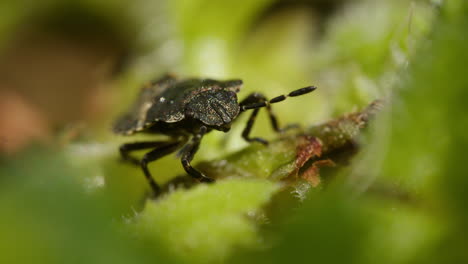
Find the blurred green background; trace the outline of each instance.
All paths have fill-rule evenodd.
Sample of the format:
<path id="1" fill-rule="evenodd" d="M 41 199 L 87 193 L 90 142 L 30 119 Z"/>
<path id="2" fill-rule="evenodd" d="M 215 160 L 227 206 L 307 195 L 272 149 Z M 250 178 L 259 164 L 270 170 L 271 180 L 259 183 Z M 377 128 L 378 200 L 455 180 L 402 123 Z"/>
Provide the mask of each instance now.
<path id="1" fill-rule="evenodd" d="M 468 145 L 466 107 L 468 78 L 464 64 L 467 60 L 468 3 L 462 0 L 377 1 L 365 0 L 227 0 L 127 1 L 71 0 L 17 1 L 3 0 L 0 4 L 0 263 L 282 263 L 286 262 L 355 263 L 468 263 L 468 240 L 463 234 L 467 223 L 468 179 L 464 163 Z M 282 124 L 299 123 L 307 127 L 362 108 L 375 99 L 383 99 L 386 106 L 360 140 L 361 150 L 348 166 L 338 169 L 327 185 L 309 190 L 304 200 L 281 192 L 279 183 L 266 177 L 247 179 L 226 172 L 225 178 L 212 185 L 200 185 L 188 190 L 176 190 L 155 201 L 145 199 L 149 190 L 140 170 L 119 162 L 117 145 L 146 137 L 116 137 L 108 131 L 114 118 L 128 107 L 143 83 L 156 78 L 167 71 L 182 76 L 201 76 L 221 79 L 240 78 L 245 81 L 240 98 L 259 90 L 270 98 L 307 85 L 320 87 L 314 94 L 289 100 L 273 107 Z M 247 146 L 240 137 L 246 119 L 244 115 L 228 134 L 214 132 L 206 137 L 194 162 L 217 159 Z M 150 165 L 157 181 L 163 183 L 182 173 L 180 162 L 172 155 Z M 262 113 L 252 133 L 274 139 L 266 115 Z"/>

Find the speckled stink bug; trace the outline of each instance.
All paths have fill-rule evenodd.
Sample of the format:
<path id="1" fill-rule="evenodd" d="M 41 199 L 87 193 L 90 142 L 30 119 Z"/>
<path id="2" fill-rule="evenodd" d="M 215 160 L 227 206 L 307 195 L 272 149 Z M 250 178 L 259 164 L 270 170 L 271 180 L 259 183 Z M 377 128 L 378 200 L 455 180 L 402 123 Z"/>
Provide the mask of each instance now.
<path id="1" fill-rule="evenodd" d="M 215 181 L 192 167 L 190 163 L 198 149 L 204 135 L 214 129 L 225 132 L 229 131 L 232 122 L 244 111 L 254 109 L 242 134 L 243 138 L 249 142 L 255 141 L 267 145 L 267 141 L 261 138 L 253 137 L 249 135 L 259 110 L 263 107 L 267 109 L 273 129 L 277 132 L 281 131 L 276 118 L 271 109 L 270 104 L 280 102 L 289 97 L 299 96 L 314 91 L 316 87 L 311 86 L 293 91 L 286 95 L 280 95 L 268 101 L 261 93 L 253 93 L 239 103 L 237 97 L 243 82 L 239 80 L 218 81 L 211 79 L 179 79 L 172 75 L 166 75 L 156 81 L 150 83 L 143 87 L 136 101 L 128 112 L 119 118 L 114 125 L 113 130 L 116 134 L 130 135 L 137 133 L 163 134 L 172 137 L 167 141 L 149 141 L 124 144 L 120 148 L 120 153 L 124 160 L 131 162 L 141 167 L 156 197 L 160 194 L 160 188 L 151 175 L 148 169 L 148 163 L 156 160 L 177 150 L 184 146 L 181 151 L 181 159 L 183 167 L 188 174 L 202 182 L 211 182 Z M 139 160 L 131 156 L 130 152 L 145 149 L 152 149 Z"/>

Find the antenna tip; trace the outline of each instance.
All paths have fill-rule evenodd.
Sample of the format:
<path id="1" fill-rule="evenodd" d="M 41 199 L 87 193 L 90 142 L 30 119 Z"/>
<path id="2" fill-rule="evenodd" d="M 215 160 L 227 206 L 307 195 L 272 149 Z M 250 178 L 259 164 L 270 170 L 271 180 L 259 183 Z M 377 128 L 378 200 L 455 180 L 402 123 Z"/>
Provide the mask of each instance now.
<path id="1" fill-rule="evenodd" d="M 307 86 L 309 87 L 305 87 L 294 91 L 288 94 L 290 95 L 287 96 L 291 96 L 291 97 L 303 95 L 311 92 L 317 89 L 317 87 L 313 86 Z"/>

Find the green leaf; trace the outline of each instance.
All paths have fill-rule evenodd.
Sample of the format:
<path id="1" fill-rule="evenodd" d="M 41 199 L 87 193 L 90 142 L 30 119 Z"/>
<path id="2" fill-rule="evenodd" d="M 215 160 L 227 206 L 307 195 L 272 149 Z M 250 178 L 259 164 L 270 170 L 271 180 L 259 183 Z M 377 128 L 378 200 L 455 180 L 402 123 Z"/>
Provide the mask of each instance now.
<path id="1" fill-rule="evenodd" d="M 240 246 L 252 248 L 260 246 L 260 237 L 258 236 L 256 224 L 253 218 L 262 206 L 270 200 L 272 195 L 278 190 L 279 185 L 267 180 L 253 179 L 232 179 L 219 181 L 212 185 L 201 184 L 189 190 L 177 190 L 156 201 L 149 201 L 144 211 L 139 215 L 135 226 L 140 237 L 149 237 L 156 241 L 164 241 L 164 247 L 176 257 L 191 263 L 203 263 L 222 260 L 233 253 L 234 249 Z"/>

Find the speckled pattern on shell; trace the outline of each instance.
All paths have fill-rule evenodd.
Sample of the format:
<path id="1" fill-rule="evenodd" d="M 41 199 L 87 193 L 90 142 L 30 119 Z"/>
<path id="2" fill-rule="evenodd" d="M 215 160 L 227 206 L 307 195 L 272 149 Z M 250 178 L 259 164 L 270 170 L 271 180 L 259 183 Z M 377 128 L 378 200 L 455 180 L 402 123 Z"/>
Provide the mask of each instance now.
<path id="1" fill-rule="evenodd" d="M 185 118 L 186 112 L 190 113 L 192 117 L 203 122 L 208 125 L 220 125 L 230 123 L 239 114 L 239 108 L 236 95 L 242 83 L 240 80 L 232 80 L 223 82 L 210 79 L 178 79 L 171 75 L 165 75 L 164 77 L 143 87 L 137 99 L 128 112 L 121 116 L 114 125 L 113 131 L 118 134 L 130 135 L 136 132 L 142 131 L 156 122 L 175 123 L 181 121 Z"/>

